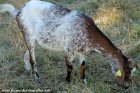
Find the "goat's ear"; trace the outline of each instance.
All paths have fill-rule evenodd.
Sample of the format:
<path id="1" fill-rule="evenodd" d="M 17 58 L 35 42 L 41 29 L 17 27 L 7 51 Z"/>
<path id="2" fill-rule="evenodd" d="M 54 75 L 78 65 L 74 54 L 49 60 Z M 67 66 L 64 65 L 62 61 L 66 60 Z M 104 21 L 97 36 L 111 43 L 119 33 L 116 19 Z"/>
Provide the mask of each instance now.
<path id="1" fill-rule="evenodd" d="M 136 64 L 133 60 L 134 59 L 128 59 L 128 61 L 129 65 L 127 65 L 131 68 L 133 68 L 137 65 Z"/>
<path id="2" fill-rule="evenodd" d="M 124 74 L 122 70 L 118 69 L 115 74 L 116 80 L 117 81 L 119 85 L 123 86 L 124 78 Z"/>
<path id="3" fill-rule="evenodd" d="M 136 68 L 139 72 L 140 70 L 140 62 L 134 62 L 132 59 L 128 59 L 130 69 L 131 68 Z"/>

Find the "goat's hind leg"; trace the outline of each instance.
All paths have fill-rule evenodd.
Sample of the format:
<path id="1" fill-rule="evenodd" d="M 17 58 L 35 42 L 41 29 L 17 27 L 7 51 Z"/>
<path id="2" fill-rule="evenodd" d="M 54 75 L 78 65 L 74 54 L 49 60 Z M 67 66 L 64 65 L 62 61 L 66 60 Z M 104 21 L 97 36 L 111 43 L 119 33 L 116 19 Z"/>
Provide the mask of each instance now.
<path id="1" fill-rule="evenodd" d="M 27 50 L 24 56 L 25 69 L 28 70 L 32 70 L 32 74 L 34 74 L 36 80 L 40 83 L 41 83 L 39 74 L 38 73 L 36 62 L 35 55 L 35 50 L 34 52 L 35 46 L 35 40 L 26 40 Z"/>
<path id="2" fill-rule="evenodd" d="M 74 59 L 74 55 L 73 55 L 70 53 L 68 53 L 65 57 L 65 62 L 67 69 L 67 75 L 65 80 L 69 83 L 71 80 L 70 81 L 72 71 L 73 69 L 72 62 Z"/>
<path id="3" fill-rule="evenodd" d="M 31 71 L 32 69 L 30 62 L 30 60 L 29 51 L 27 50 L 24 55 L 24 67 L 27 72 Z"/>

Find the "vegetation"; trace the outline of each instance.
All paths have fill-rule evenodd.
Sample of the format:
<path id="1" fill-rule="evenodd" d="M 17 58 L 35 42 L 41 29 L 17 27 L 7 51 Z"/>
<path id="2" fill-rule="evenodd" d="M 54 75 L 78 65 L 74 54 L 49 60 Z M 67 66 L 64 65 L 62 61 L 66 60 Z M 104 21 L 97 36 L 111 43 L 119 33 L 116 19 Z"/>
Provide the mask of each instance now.
<path id="1" fill-rule="evenodd" d="M 111 68 L 109 62 L 100 55 L 95 53 L 88 55 L 87 60 L 88 58 L 86 71 L 87 79 L 87 86 L 82 85 L 79 76 L 79 65 L 76 59 L 74 65 L 74 70 L 72 76 L 72 82 L 68 85 L 64 80 L 66 73 L 66 69 L 64 63 L 64 53 L 58 53 L 51 51 L 42 49 L 41 47 L 37 46 L 36 51 L 36 55 L 37 63 L 41 78 L 43 82 L 42 86 L 35 81 L 33 76 L 25 72 L 24 67 L 23 56 L 26 49 L 23 39 L 20 36 L 20 32 L 14 19 L 10 15 L 5 13 L 6 14 L 0 14 L 0 72 L 0 91 L 3 89 L 50 89 L 50 93 L 93 93 L 93 91 L 96 93 L 139 93 L 140 89 L 140 73 L 137 73 L 133 78 L 133 82 L 131 87 L 127 89 L 123 89 L 115 85 L 115 81 L 114 77 L 111 72 Z M 140 47 L 139 49 L 140 41 L 139 39 L 140 35 L 140 0 L 46 0 L 65 7 L 82 12 L 83 12 L 91 17 L 102 31 L 109 37 L 116 46 L 122 50 L 124 54 L 128 55 L 128 56 L 138 60 L 139 59 Z M 10 3 L 19 8 L 23 6 L 28 0 L 0 0 L 0 3 Z"/>

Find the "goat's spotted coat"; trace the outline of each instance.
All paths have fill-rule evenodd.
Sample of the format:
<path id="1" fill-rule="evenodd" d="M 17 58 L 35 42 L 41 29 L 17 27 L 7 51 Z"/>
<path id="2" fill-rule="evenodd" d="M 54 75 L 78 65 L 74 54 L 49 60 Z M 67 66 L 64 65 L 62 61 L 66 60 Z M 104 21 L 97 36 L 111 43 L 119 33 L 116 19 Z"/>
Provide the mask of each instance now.
<path id="1" fill-rule="evenodd" d="M 48 49 L 56 51 L 64 51 L 66 55 L 65 60 L 67 68 L 67 75 L 66 80 L 70 82 L 70 75 L 72 71 L 72 65 L 71 63 L 74 59 L 76 55 L 77 57 L 78 55 L 81 66 L 80 67 L 80 71 L 81 79 L 85 79 L 85 74 L 84 76 L 85 68 L 85 55 L 94 50 L 94 51 L 98 52 L 110 60 L 112 66 L 112 70 L 114 73 L 119 69 L 123 75 L 120 77 L 116 77 L 117 80 L 120 85 L 123 85 L 123 82 L 129 78 L 131 73 L 131 69 L 129 66 L 131 62 L 129 62 L 128 58 L 124 56 L 120 50 L 112 44 L 112 43 L 97 27 L 94 23 L 92 19 L 85 15 L 76 11 L 72 11 L 66 8 L 52 4 L 52 3 L 36 0 L 30 0 L 18 13 L 17 11 L 16 17 L 19 27 L 22 31 L 21 31 L 24 37 L 27 47 L 27 51 L 25 54 L 24 58 L 27 69 L 32 69 L 36 77 L 39 78 L 37 71 L 36 64 L 34 48 L 35 48 L 35 42 L 37 41 L 39 45 L 45 48 L 46 49 Z"/>

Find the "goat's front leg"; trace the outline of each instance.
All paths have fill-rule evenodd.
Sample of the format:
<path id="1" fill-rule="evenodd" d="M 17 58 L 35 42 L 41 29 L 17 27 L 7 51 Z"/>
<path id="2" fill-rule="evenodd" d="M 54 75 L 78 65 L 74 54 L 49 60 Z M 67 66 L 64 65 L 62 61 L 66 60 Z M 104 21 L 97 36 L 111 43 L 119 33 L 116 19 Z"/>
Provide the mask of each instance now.
<path id="1" fill-rule="evenodd" d="M 87 84 L 85 77 L 85 61 L 82 61 L 81 65 L 80 66 L 80 77 L 85 85 L 86 84 Z"/>
<path id="2" fill-rule="evenodd" d="M 83 83 L 86 84 L 87 84 L 85 77 L 85 63 L 86 65 L 85 59 L 85 55 L 81 52 L 78 53 L 80 65 L 80 78 L 81 78 Z"/>

